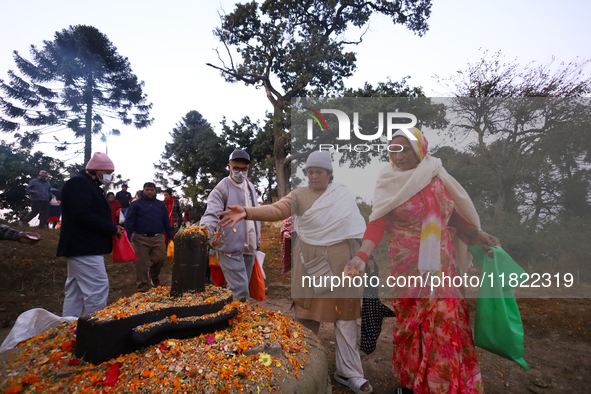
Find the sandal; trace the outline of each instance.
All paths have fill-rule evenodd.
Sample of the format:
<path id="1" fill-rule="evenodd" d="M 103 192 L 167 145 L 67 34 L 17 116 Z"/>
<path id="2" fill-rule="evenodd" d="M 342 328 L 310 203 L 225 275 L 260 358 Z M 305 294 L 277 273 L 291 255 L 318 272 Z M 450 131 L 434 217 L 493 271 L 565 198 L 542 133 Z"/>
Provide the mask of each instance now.
<path id="1" fill-rule="evenodd" d="M 373 388 L 367 379 L 356 377 L 345 378 L 340 376 L 335 373 L 334 376 L 335 381 L 347 387 L 353 391 L 357 394 L 369 394 L 373 393 Z M 369 390 L 365 391 L 361 390 L 361 388 L 367 382 L 369 386 Z"/>
<path id="2" fill-rule="evenodd" d="M 397 388 L 395 393 L 398 394 L 414 394 L 414 391 L 410 389 L 406 388 Z"/>

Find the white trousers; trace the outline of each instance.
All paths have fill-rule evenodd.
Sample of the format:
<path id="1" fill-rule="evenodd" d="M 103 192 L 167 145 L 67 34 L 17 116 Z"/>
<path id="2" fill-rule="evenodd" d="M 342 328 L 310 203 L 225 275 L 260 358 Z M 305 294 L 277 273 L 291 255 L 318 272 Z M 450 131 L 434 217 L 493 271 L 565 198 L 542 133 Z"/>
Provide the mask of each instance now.
<path id="1" fill-rule="evenodd" d="M 67 271 L 68 275 L 65 285 L 65 296 L 62 316 L 70 316 L 79 317 L 83 314 L 91 314 L 104 308 L 107 304 L 107 299 L 109 291 L 109 283 L 104 262 L 104 257 L 101 255 L 94 255 L 90 256 L 80 256 L 67 258 Z"/>
<path id="2" fill-rule="evenodd" d="M 357 341 L 357 320 L 336 320 L 334 323 L 334 327 L 337 347 L 335 357 L 336 373 L 341 376 L 347 378 L 355 377 L 362 378 L 364 377 Z"/>
<path id="3" fill-rule="evenodd" d="M 340 376 L 346 378 L 363 378 L 364 375 L 357 342 L 357 320 L 335 320 L 334 326 L 336 341 L 335 361 L 336 367 L 336 373 Z M 297 318 L 297 312 L 298 306 L 294 305 L 295 308 L 294 319 L 318 335 L 320 327 L 320 322 L 314 320 Z"/>

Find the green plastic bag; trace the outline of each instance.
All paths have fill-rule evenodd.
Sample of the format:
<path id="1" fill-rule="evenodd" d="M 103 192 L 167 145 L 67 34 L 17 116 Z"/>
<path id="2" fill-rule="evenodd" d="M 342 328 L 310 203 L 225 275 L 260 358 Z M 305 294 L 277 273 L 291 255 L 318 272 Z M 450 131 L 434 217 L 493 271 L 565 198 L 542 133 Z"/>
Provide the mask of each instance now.
<path id="1" fill-rule="evenodd" d="M 512 288 L 509 284 L 510 278 L 516 278 L 510 283 L 514 285 L 526 279 L 520 277 L 525 271 L 500 247 L 491 248 L 493 252 L 493 257 L 489 257 L 487 251 L 482 249 L 482 245 L 476 245 L 468 248 L 475 260 L 482 270 L 481 285 L 478 293 L 478 297 L 475 320 L 475 328 L 474 341 L 477 346 L 515 362 L 528 371 L 529 367 L 523 358 L 524 354 L 524 334 L 522 321 Z"/>

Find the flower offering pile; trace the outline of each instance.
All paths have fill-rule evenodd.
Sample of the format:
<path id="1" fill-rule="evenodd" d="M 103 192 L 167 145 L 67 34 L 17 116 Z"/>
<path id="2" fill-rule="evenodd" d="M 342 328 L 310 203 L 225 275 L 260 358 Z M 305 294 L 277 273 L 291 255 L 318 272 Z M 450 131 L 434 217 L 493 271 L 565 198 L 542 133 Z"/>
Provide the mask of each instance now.
<path id="1" fill-rule="evenodd" d="M 311 332 L 279 312 L 273 312 L 248 303 L 234 301 L 224 305 L 224 309 L 237 310 L 237 314 L 230 320 L 226 329 L 183 339 L 166 339 L 152 346 L 93 365 L 73 355 L 77 339 L 76 322 L 61 325 L 19 344 L 16 348 L 2 355 L 0 361 L 0 391 L 4 393 L 191 393 L 256 393 L 276 391 L 286 379 L 299 380 L 318 343 L 310 338 Z M 145 310 L 156 308 L 163 302 L 188 303 L 196 302 L 189 297 L 203 297 L 200 302 L 223 296 L 223 289 L 212 289 L 208 295 L 189 295 L 182 299 L 167 300 L 168 288 L 157 288 L 149 292 L 120 300 L 92 316 L 96 321 L 114 321 Z M 189 319 L 173 315 L 166 319 L 166 324 L 179 325 Z M 136 332 L 149 331 L 153 324 L 138 326 Z"/>
<path id="2" fill-rule="evenodd" d="M 121 299 L 91 316 L 82 316 L 78 321 L 75 355 L 94 364 L 99 364 L 110 359 L 153 345 L 169 338 L 187 338 L 228 328 L 229 320 L 238 313 L 238 308 L 226 306 L 234 300 L 231 291 L 215 287 L 207 287 L 202 293 L 188 292 L 176 297 L 171 296 L 168 287 L 159 287 L 144 293 L 137 293 L 131 297 Z"/>

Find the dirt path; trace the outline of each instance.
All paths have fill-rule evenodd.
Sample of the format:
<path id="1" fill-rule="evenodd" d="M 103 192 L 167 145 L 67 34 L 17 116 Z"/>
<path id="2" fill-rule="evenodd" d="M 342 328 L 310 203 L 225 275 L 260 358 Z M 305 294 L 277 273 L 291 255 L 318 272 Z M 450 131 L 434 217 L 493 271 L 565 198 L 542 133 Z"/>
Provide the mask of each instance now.
<path id="1" fill-rule="evenodd" d="M 569 392 L 576 393 L 590 393 L 591 377 L 589 373 L 591 369 L 591 344 L 589 340 L 589 333 L 584 334 L 583 327 L 573 327 L 567 322 L 577 320 L 563 314 L 577 314 L 587 321 L 591 315 L 591 300 L 580 299 L 576 300 L 531 299 L 519 301 L 524 321 L 525 337 L 525 358 L 531 369 L 526 371 L 512 362 L 477 347 L 486 393 L 549 394 Z M 366 376 L 372 384 L 376 394 L 393 393 L 398 386 L 391 372 L 393 319 L 385 319 L 375 352 L 369 355 L 362 354 L 362 362 Z M 290 307 L 288 283 L 269 284 L 267 301 L 259 304 L 270 309 L 285 311 Z M 335 339 L 332 324 L 322 323 L 319 340 L 328 348 L 329 370 L 330 377 L 334 372 L 334 361 Z M 333 381 L 333 394 L 343 394 L 352 392 Z M 470 300 L 473 326 L 474 300 Z M 565 321 L 560 322 L 562 315 Z M 562 327 L 555 326 L 562 323 Z"/>

